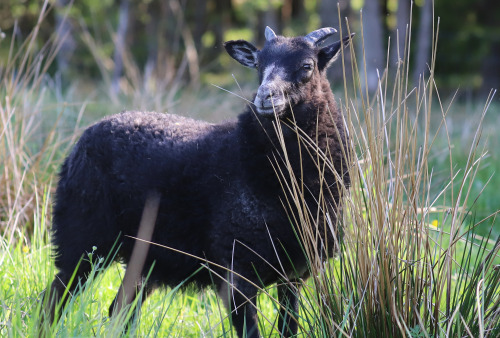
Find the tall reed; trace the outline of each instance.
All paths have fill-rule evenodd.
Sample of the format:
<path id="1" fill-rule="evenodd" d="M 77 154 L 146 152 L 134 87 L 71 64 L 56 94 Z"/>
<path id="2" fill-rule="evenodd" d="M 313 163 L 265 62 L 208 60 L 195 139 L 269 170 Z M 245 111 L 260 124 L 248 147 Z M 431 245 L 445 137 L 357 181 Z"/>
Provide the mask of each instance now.
<path id="1" fill-rule="evenodd" d="M 75 108 L 59 99 L 55 93 L 60 90 L 56 82 L 48 76 L 48 70 L 58 51 L 60 44 L 55 35 L 41 47 L 38 38 L 39 30 L 49 11 L 49 2 L 45 1 L 39 14 L 37 24 L 24 41 L 19 41 L 14 34 L 0 43 L 10 42 L 8 59 L 0 62 L 0 230 L 1 238 L 11 244 L 18 239 L 28 240 L 30 236 L 24 236 L 33 230 L 33 217 L 36 207 L 36 189 L 42 189 L 49 184 L 58 165 L 61 153 L 65 153 L 64 146 L 73 143 L 77 133 L 69 133 L 60 122 L 62 116 L 69 111 L 73 112 Z M 76 116 L 72 117 L 77 126 L 85 105 L 80 110 L 76 109 Z"/>
<path id="2" fill-rule="evenodd" d="M 331 262 L 323 262 L 324 255 L 318 252 L 319 242 L 304 241 L 304 250 L 308 254 L 311 279 L 305 282 L 301 296 L 299 322 L 308 334 L 315 336 L 409 336 L 441 336 L 452 337 L 467 336 L 496 337 L 500 335 L 500 238 L 495 238 L 491 231 L 487 237 L 476 236 L 474 229 L 487 222 L 493 230 L 498 212 L 477 221 L 470 206 L 477 196 L 471 196 L 471 188 L 485 154 L 479 145 L 483 119 L 496 92 L 491 93 L 486 102 L 464 168 L 457 168 L 451 152 L 452 147 L 446 119 L 453 106 L 443 107 L 434 78 L 438 28 L 433 35 L 433 51 L 428 74 L 413 88 L 409 74 L 410 44 L 405 45 L 405 55 L 392 73 L 388 65 L 380 76 L 377 91 L 372 94 L 368 92 L 361 64 L 364 55 L 358 60 L 352 47 L 352 88 L 345 82 L 345 95 L 341 103 L 345 126 L 349 132 L 352 151 L 345 150 L 350 166 L 351 188 L 344 187 L 343 218 L 340 222 L 342 234 L 338 257 Z M 319 217 L 303 207 L 305 198 L 301 182 L 290 174 L 293 170 L 290 166 L 278 176 L 293 182 L 285 186 L 293 200 L 289 202 L 296 215 L 294 219 L 303 233 L 300 238 L 318 239 L 318 219 L 335 219 L 326 215 Z M 432 149 L 439 132 L 448 138 L 447 156 L 450 163 L 445 185 L 436 186 L 433 170 L 428 158 L 441 149 Z M 333 168 L 332 160 L 317 148 L 310 156 L 317 161 L 319 180 L 323 179 L 325 170 Z M 298 138 L 305 148 L 314 148 L 314 140 L 307 139 L 298 131 Z M 322 207 L 329 192 L 323 191 L 317 197 L 319 209 L 326 210 Z M 327 228 L 335 229 L 331 223 Z"/>

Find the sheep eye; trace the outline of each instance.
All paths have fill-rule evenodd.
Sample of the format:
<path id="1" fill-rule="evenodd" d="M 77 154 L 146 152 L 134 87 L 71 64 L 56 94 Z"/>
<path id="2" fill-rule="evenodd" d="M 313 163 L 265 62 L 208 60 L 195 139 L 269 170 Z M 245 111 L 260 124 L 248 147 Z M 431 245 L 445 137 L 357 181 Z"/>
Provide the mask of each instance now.
<path id="1" fill-rule="evenodd" d="M 304 63 L 306 64 L 302 64 L 304 65 L 302 66 L 304 70 L 309 71 L 313 69 L 313 65 L 310 63 Z"/>

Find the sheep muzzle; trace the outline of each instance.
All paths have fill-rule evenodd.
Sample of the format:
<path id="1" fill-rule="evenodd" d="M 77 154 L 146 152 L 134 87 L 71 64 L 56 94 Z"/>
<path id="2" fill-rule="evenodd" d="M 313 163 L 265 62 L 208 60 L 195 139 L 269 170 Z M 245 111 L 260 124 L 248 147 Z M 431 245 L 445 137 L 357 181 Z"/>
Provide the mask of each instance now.
<path id="1" fill-rule="evenodd" d="M 278 67 L 273 63 L 265 68 L 263 72 L 262 82 L 258 89 L 254 102 L 257 112 L 262 115 L 274 115 L 274 113 L 279 114 L 285 110 L 287 101 L 286 98 L 287 89 L 290 85 L 282 79 L 285 77 L 284 69 Z"/>

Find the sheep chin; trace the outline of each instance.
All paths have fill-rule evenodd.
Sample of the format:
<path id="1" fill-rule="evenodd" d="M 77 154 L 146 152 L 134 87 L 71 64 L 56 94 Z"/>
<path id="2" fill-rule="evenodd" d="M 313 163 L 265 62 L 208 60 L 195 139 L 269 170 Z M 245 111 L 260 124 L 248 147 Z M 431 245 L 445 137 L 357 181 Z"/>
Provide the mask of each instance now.
<path id="1" fill-rule="evenodd" d="M 266 107 L 257 107 L 256 110 L 259 115 L 264 117 L 268 117 L 271 118 L 275 116 L 279 117 L 285 114 L 285 105 L 280 105 L 282 106 Z"/>

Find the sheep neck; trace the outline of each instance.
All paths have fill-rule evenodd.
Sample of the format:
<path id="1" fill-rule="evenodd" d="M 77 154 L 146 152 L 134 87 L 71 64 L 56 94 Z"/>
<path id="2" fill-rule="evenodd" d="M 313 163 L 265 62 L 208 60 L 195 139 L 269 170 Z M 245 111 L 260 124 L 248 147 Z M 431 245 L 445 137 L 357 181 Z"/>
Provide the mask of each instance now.
<path id="1" fill-rule="evenodd" d="M 313 189 L 317 188 L 318 174 L 316 164 L 306 158 L 308 152 L 304 148 L 306 142 L 298 142 L 296 127 L 301 130 L 299 133 L 315 143 L 322 153 L 329 154 L 339 154 L 331 150 L 332 146 L 337 147 L 338 126 L 342 126 L 342 120 L 335 102 L 334 97 L 327 80 L 324 78 L 311 88 L 310 99 L 297 104 L 290 109 L 279 119 L 286 151 L 286 157 L 291 165 L 297 177 L 303 172 L 313 173 L 304 178 L 306 184 Z M 241 169 L 247 172 L 247 176 L 266 183 L 260 186 L 279 188 L 279 184 L 273 164 L 279 164 L 281 170 L 285 170 L 284 165 L 284 152 L 276 131 L 276 118 L 260 117 L 249 108 L 245 113 L 240 116 L 239 127 L 240 153 L 244 164 Z M 339 132 L 343 143 L 345 144 L 343 130 Z"/>

